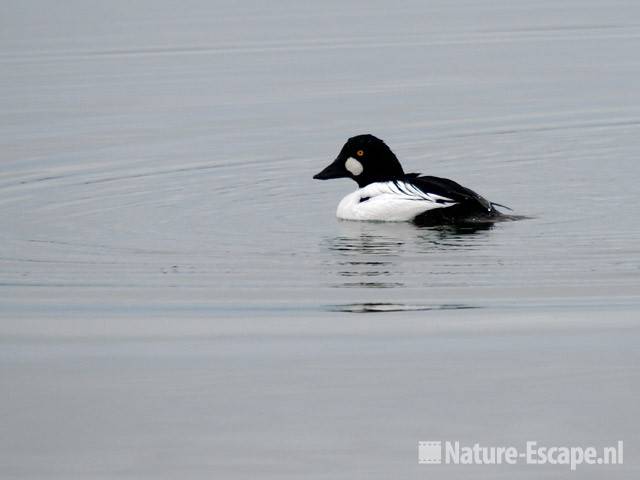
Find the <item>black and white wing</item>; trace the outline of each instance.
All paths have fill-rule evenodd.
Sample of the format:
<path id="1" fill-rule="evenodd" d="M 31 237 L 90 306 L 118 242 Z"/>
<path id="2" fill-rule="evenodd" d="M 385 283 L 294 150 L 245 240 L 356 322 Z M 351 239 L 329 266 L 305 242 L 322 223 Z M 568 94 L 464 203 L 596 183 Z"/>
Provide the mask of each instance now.
<path id="1" fill-rule="evenodd" d="M 476 209 L 480 212 L 492 212 L 494 209 L 491 203 L 483 197 L 472 190 L 465 187 L 452 180 L 445 178 L 429 176 L 415 176 L 415 174 L 409 174 L 413 177 L 411 183 L 421 190 L 432 192 L 433 194 L 446 197 L 459 204 L 464 204 L 471 209 Z"/>

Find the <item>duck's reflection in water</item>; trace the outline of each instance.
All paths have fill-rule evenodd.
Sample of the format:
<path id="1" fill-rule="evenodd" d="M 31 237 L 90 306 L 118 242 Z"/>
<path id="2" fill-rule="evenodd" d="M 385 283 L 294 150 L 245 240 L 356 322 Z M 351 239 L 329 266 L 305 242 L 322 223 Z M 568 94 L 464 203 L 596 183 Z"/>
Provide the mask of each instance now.
<path id="1" fill-rule="evenodd" d="M 406 223 L 379 223 L 342 221 L 340 225 L 340 235 L 323 239 L 323 245 L 334 259 L 329 263 L 333 268 L 334 288 L 395 289 L 424 287 L 430 274 L 430 261 L 437 261 L 442 251 L 471 250 L 486 242 L 492 224 L 484 224 L 425 228 Z M 372 311 L 406 311 L 444 309 L 473 308 L 467 305 L 424 305 L 378 302 L 346 304 L 327 307 L 334 311 L 367 312 Z"/>
<path id="2" fill-rule="evenodd" d="M 341 235 L 324 240 L 328 250 L 338 256 L 336 264 L 338 268 L 335 274 L 344 279 L 337 287 L 389 288 L 400 287 L 404 285 L 401 281 L 389 281 L 394 275 L 394 258 L 399 256 L 403 252 L 407 239 L 403 234 L 393 235 L 391 230 L 387 231 L 382 224 L 367 225 L 360 222 L 341 222 Z"/>
<path id="3" fill-rule="evenodd" d="M 476 306 L 461 304 L 432 304 L 434 305 L 420 304 L 388 303 L 380 302 L 366 302 L 364 303 L 357 303 L 327 306 L 327 310 L 336 312 L 359 313 L 368 313 L 401 312 L 422 311 L 445 310 L 458 310 L 480 308 Z"/>

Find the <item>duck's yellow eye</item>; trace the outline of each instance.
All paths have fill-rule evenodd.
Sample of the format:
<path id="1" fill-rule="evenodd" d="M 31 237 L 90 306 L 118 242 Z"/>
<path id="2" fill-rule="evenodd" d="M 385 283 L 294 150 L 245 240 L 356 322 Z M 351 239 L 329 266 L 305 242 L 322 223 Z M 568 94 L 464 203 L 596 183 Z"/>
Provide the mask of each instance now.
<path id="1" fill-rule="evenodd" d="M 362 150 L 358 150 L 356 153 L 356 154 L 358 157 L 362 157 L 364 155 L 364 151 L 361 149 Z"/>

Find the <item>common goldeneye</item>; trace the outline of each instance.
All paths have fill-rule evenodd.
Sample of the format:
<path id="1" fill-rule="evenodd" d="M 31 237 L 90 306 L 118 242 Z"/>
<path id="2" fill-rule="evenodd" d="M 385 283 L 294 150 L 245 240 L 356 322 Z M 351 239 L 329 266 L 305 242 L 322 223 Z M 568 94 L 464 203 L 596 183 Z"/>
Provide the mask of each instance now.
<path id="1" fill-rule="evenodd" d="M 391 221 L 412 221 L 420 225 L 429 226 L 481 222 L 494 222 L 509 217 L 496 210 L 495 206 L 509 208 L 491 202 L 469 189 L 449 179 L 430 176 L 421 176 L 417 173 L 405 173 L 396 156 L 382 140 L 370 134 L 351 137 L 343 147 L 335 161 L 312 178 L 323 180 L 337 178 L 350 178 L 357 182 L 359 188 L 342 199 L 337 208 L 337 217 L 346 220 Z"/>

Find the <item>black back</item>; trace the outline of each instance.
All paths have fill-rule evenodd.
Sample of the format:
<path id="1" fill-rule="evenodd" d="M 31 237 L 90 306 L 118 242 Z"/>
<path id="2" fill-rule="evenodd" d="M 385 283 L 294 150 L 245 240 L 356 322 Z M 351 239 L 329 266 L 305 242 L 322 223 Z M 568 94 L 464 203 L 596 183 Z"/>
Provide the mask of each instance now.
<path id="1" fill-rule="evenodd" d="M 407 181 L 415 185 L 423 191 L 436 194 L 445 197 L 449 198 L 459 203 L 469 202 L 478 204 L 478 206 L 486 211 L 490 211 L 493 208 L 490 202 L 475 192 L 449 179 L 431 176 L 418 176 L 415 174 L 406 175 Z"/>

